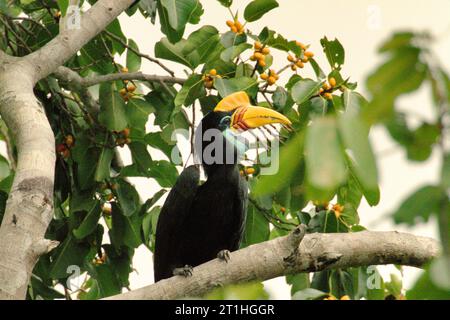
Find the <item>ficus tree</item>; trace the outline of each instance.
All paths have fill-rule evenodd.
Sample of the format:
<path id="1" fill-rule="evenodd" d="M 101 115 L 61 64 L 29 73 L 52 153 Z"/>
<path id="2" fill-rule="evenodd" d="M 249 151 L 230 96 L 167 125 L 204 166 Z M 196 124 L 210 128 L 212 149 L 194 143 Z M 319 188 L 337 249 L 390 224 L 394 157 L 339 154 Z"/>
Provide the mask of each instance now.
<path id="1" fill-rule="evenodd" d="M 443 143 L 448 124 L 450 82 L 446 72 L 436 63 L 426 44 L 430 39 L 425 34 L 397 33 L 381 47 L 388 60 L 373 72 L 367 83 L 371 96 L 369 101 L 358 92 L 357 85 L 345 71 L 345 51 L 338 39 L 319 38 L 323 52 L 313 52 L 299 39 L 288 39 L 268 27 L 254 31 L 252 23 L 280 5 L 274 0 L 250 0 L 241 14 L 234 11 L 232 0 L 219 0 L 230 19 L 214 25 L 201 25 L 202 6 L 199 0 L 101 0 L 97 1 L 1 0 L 0 5 L 0 126 L 7 153 L 0 158 L 0 299 L 48 299 L 151 298 L 155 299 L 194 296 L 225 298 L 229 292 L 238 292 L 248 299 L 266 297 L 259 281 L 285 275 L 296 299 L 379 299 L 404 297 L 399 278 L 384 284 L 374 265 L 394 263 L 398 265 L 425 266 L 442 251 L 442 256 L 430 265 L 411 293 L 411 297 L 448 297 L 445 274 L 448 261 L 449 157 Z M 224 97 L 236 91 L 245 91 L 253 102 L 281 111 L 293 122 L 293 131 L 281 131 L 282 146 L 279 156 L 279 169 L 274 175 L 260 175 L 264 165 L 241 166 L 241 173 L 249 181 L 250 195 L 245 233 L 241 250 L 232 253 L 229 264 L 214 260 L 196 268 L 191 278 L 174 277 L 140 289 L 123 293 L 128 288 L 134 252 L 141 244 L 153 251 L 155 230 L 160 208 L 158 201 L 174 183 L 185 164 L 172 161 L 179 152 L 172 134 L 181 128 L 193 133 L 196 123 L 195 113 L 207 114 Z M 384 124 L 412 161 L 425 161 L 435 145 L 443 155 L 442 184 L 424 187 L 408 198 L 393 216 L 396 222 L 414 224 L 417 218 L 427 219 L 433 214 L 438 217 L 443 250 L 436 240 L 401 233 L 368 231 L 359 224 L 358 208 L 363 198 L 374 207 L 380 200 L 376 162 L 368 137 L 370 126 Z M 424 122 L 417 128 L 408 127 L 407 114 L 395 111 L 397 96 L 416 90 L 425 82 L 430 82 L 436 111 L 435 123 Z M 137 43 L 123 34 L 118 17 L 124 11 L 128 16 L 143 15 L 149 22 L 148 28 L 160 28 L 166 37 L 155 40 L 154 52 L 141 52 Z M 149 199 L 142 200 L 129 177 L 153 178 L 161 188 Z M 160 66 L 161 74 L 146 74 L 139 71 L 143 58 Z M 68 281 L 75 271 L 84 275 L 82 287 L 73 289 Z M 164 64 L 165 59 L 182 65 L 187 72 L 179 76 Z M 131 151 L 132 164 L 124 165 L 120 157 L 122 148 Z M 320 66 L 313 57 L 323 53 L 329 64 Z M 285 53 L 285 61 L 278 61 L 270 54 L 275 50 Z M 166 160 L 154 160 L 151 154 L 156 149 L 166 156 Z M 431 283 L 435 289 L 429 296 L 420 291 Z M 199 25 L 193 33 L 185 34 L 186 24 Z M 215 286 L 247 282 L 239 286 Z M 115 61 L 124 56 L 125 65 Z"/>

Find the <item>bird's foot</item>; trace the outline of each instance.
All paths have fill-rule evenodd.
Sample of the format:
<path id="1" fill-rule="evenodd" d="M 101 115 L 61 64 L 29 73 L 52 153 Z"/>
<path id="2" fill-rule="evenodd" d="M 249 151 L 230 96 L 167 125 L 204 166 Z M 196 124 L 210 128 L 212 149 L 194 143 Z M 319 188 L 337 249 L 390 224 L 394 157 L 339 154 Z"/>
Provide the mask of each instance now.
<path id="1" fill-rule="evenodd" d="M 220 251 L 219 251 L 217 255 L 217 258 L 221 260 L 223 260 L 228 263 L 228 262 L 230 259 L 230 251 L 225 249 Z"/>
<path id="2" fill-rule="evenodd" d="M 188 265 L 186 265 L 183 267 L 173 269 L 173 274 L 174 276 L 179 275 L 184 277 L 188 277 L 192 276 L 193 272 L 193 270 L 192 266 Z"/>

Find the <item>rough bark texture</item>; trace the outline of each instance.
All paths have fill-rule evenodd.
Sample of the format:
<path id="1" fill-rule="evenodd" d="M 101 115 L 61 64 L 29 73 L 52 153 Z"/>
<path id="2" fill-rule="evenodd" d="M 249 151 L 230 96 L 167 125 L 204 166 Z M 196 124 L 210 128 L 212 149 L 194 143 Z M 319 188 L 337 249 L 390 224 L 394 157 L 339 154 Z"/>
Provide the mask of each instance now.
<path id="1" fill-rule="evenodd" d="M 0 229 L 0 299 L 25 299 L 27 286 L 32 270 L 40 255 L 54 248 L 57 243 L 44 239 L 45 232 L 53 216 L 53 194 L 55 151 L 54 136 L 42 106 L 33 94 L 33 88 L 36 82 L 50 74 L 63 64 L 85 44 L 108 25 L 116 17 L 131 4 L 134 0 L 100 0 L 82 17 L 80 30 L 65 30 L 39 50 L 21 58 L 13 58 L 0 51 L 0 113 L 12 134 L 18 151 L 18 158 L 15 176 Z"/>
<path id="2" fill-rule="evenodd" d="M 266 280 L 287 274 L 317 271 L 328 269 L 353 267 L 386 264 L 396 264 L 420 267 L 438 254 L 439 250 L 439 243 L 433 239 L 395 232 L 370 232 L 366 231 L 357 233 L 313 234 L 306 235 L 300 243 L 292 240 L 292 235 L 257 244 L 232 253 L 229 263 L 216 259 L 194 268 L 192 277 L 186 278 L 176 276 L 146 287 L 114 296 L 108 299 L 172 299 L 201 296 L 217 286 L 240 282 L 256 280 Z"/>

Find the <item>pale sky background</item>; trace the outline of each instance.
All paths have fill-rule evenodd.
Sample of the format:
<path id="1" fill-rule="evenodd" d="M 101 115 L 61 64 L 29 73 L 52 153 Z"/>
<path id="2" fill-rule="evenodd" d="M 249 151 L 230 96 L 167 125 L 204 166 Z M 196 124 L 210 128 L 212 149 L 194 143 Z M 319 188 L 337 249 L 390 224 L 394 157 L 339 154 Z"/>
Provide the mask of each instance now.
<path id="1" fill-rule="evenodd" d="M 257 34 L 266 25 L 289 39 L 294 39 L 311 45 L 311 50 L 316 53 L 315 57 L 323 68 L 328 66 L 319 41 L 325 35 L 329 38 L 338 38 L 346 50 L 346 58 L 343 73 L 359 83 L 358 90 L 365 94 L 364 81 L 368 74 L 382 59 L 376 52 L 377 47 L 395 30 L 405 30 L 428 31 L 438 38 L 433 47 L 440 58 L 443 65 L 450 71 L 450 0 L 411 1 L 401 0 L 392 1 L 384 0 L 373 1 L 359 0 L 332 0 L 315 1 L 279 0 L 280 7 L 270 12 L 259 21 L 249 24 L 248 28 Z M 381 200 L 379 206 L 371 207 L 364 201 L 359 209 L 361 224 L 372 230 L 398 230 L 438 238 L 437 227 L 435 221 L 412 228 L 394 225 L 387 215 L 398 207 L 404 198 L 419 187 L 428 183 L 439 182 L 440 154 L 435 150 L 429 160 L 423 163 L 412 163 L 407 161 L 404 152 L 396 146 L 383 128 L 377 127 L 371 130 L 371 141 L 377 157 L 380 176 Z M 154 43 L 164 36 L 159 29 L 159 25 L 153 26 L 139 15 L 130 18 L 123 14 L 120 18 L 124 34 L 136 41 L 141 51 L 153 55 Z M 131 288 L 137 288 L 153 283 L 152 259 L 151 253 L 142 245 L 136 252 L 134 263 L 137 272 L 130 274 Z M 197 29 L 200 25 L 209 24 L 214 26 L 222 32 L 229 30 L 224 22 L 230 18 L 227 10 L 216 1 L 210 0 L 203 0 L 204 14 L 199 25 L 189 26 L 185 34 Z M 423 88 L 419 93 L 400 99 L 400 108 L 411 108 L 426 119 L 431 119 L 433 115 L 428 91 Z M 290 288 L 282 277 L 265 282 L 265 287 L 273 299 L 290 299 Z M 160 188 L 154 183 L 145 179 L 134 179 L 141 196 L 146 199 Z M 410 288 L 420 273 L 419 269 L 406 267 L 404 271 L 404 288 Z M 165 74 L 158 66 L 143 59 L 142 71 L 146 73 Z M 284 65 L 286 61 L 286 53 L 273 50 L 275 70 Z M 389 274 L 399 272 L 393 267 L 380 267 L 383 277 L 389 280 Z M 234 1 L 233 11 L 237 9 L 242 13 L 248 1 Z M 181 76 L 183 69 L 179 64 L 164 62 Z M 189 152 L 186 144 L 180 146 L 182 151 Z M 131 161 L 125 152 L 124 157 L 126 161 Z M 292 73 L 286 72 L 285 77 Z"/>
<path id="2" fill-rule="evenodd" d="M 275 9 L 256 22 L 249 24 L 248 28 L 257 34 L 266 25 L 291 40 L 298 40 L 311 46 L 316 58 L 325 71 L 328 66 L 319 41 L 325 35 L 330 39 L 338 38 L 345 48 L 346 60 L 342 71 L 344 76 L 351 76 L 352 80 L 359 82 L 358 91 L 365 93 L 364 82 L 369 72 L 383 59 L 376 52 L 377 47 L 395 30 L 404 30 L 429 31 L 438 38 L 433 47 L 446 69 L 450 71 L 450 0 L 430 0 L 426 1 L 388 0 L 329 0 L 315 1 L 279 0 L 280 7 Z M 378 206 L 370 207 L 363 201 L 359 209 L 361 224 L 372 230 L 398 230 L 438 238 L 436 220 L 410 229 L 401 226 L 394 225 L 387 215 L 398 207 L 405 197 L 422 185 L 439 182 L 440 154 L 435 150 L 428 161 L 421 163 L 413 163 L 406 161 L 405 153 L 395 145 L 383 128 L 377 127 L 372 129 L 370 138 L 377 157 L 380 178 L 381 200 Z M 123 13 L 120 17 L 123 32 L 126 36 L 135 40 L 141 52 L 154 56 L 153 46 L 163 35 L 159 29 L 159 24 L 153 25 L 138 13 L 131 18 Z M 131 289 L 142 287 L 153 283 L 152 254 L 143 245 L 136 250 L 133 265 L 136 271 L 130 275 Z M 201 0 L 205 12 L 199 25 L 189 26 L 184 34 L 188 34 L 202 25 L 209 24 L 214 26 L 222 32 L 229 30 L 224 21 L 230 19 L 228 11 L 215 0 Z M 420 92 L 401 99 L 399 104 L 401 108 L 412 109 L 426 119 L 431 119 L 433 115 L 429 92 L 423 88 Z M 289 288 L 282 277 L 265 282 L 265 286 L 272 299 L 290 299 Z M 160 188 L 154 181 L 142 178 L 133 178 L 134 182 L 143 200 L 149 199 Z M 420 273 L 418 269 L 406 267 L 404 273 L 404 287 L 409 289 Z M 141 71 L 145 73 L 168 75 L 158 66 L 143 59 Z M 273 50 L 275 70 L 286 64 L 286 53 Z M 242 13 L 248 1 L 235 1 L 232 9 Z M 182 66 L 169 62 L 164 62 L 180 76 L 184 76 Z M 387 280 L 390 273 L 399 271 L 392 267 L 381 267 L 382 274 Z M 181 151 L 189 152 L 188 143 L 179 144 Z M 130 163 L 130 154 L 125 150 L 123 154 L 125 163 Z M 307 66 L 301 75 L 310 74 L 311 67 Z M 161 156 L 152 149 L 152 156 L 157 160 Z M 280 81 L 284 80 L 292 73 L 287 71 Z"/>

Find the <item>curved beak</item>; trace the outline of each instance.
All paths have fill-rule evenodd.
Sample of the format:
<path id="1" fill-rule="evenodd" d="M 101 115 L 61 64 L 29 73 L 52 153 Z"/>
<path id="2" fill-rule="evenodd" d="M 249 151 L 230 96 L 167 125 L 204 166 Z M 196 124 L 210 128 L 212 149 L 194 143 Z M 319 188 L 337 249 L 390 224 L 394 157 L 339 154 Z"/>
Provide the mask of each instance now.
<path id="1" fill-rule="evenodd" d="M 287 117 L 276 111 L 271 109 L 257 106 L 243 106 L 236 109 L 232 115 L 231 122 L 231 127 L 235 129 L 245 131 L 251 129 L 257 128 L 265 125 L 279 123 L 284 127 L 289 130 L 291 127 L 291 121 Z"/>

